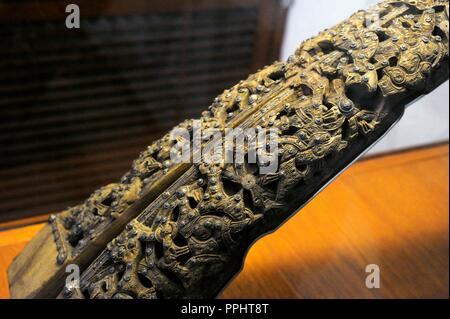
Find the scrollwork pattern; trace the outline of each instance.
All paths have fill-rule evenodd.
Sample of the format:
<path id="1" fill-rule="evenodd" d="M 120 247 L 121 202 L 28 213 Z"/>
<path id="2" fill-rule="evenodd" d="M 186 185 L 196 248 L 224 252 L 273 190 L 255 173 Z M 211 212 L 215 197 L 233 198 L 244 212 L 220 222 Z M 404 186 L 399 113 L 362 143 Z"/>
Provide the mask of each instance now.
<path id="1" fill-rule="evenodd" d="M 448 1 L 434 0 L 413 0 L 403 1 L 387 0 L 366 11 L 359 11 L 347 20 L 302 43 L 286 63 L 279 62 L 260 71 L 218 97 L 210 108 L 211 116 L 217 116 L 217 108 L 222 109 L 224 118 L 233 118 L 236 112 L 255 106 L 257 110 L 247 124 L 276 129 L 278 133 L 279 157 L 278 170 L 269 174 L 259 174 L 258 169 L 261 163 L 197 163 L 154 202 L 137 218 L 131 221 L 120 235 L 109 243 L 106 249 L 83 274 L 81 289 L 64 289 L 62 296 L 66 298 L 199 298 L 215 296 L 241 265 L 246 249 L 262 233 L 277 226 L 291 211 L 287 212 L 285 207 L 301 206 L 307 199 L 298 194 L 305 194 L 325 180 L 324 176 L 336 166 L 355 143 L 365 143 L 382 125 L 387 113 L 379 104 L 403 94 L 422 93 L 432 73 L 448 59 Z M 123 205 L 131 188 L 142 189 L 130 179 L 130 183 L 100 190 L 94 198 L 101 204 L 105 195 L 115 192 L 122 194 L 120 199 L 116 198 L 117 205 Z M 159 169 L 161 164 L 144 156 L 134 164 L 139 167 L 136 171 Z M 99 216 L 108 208 L 100 206 Z"/>

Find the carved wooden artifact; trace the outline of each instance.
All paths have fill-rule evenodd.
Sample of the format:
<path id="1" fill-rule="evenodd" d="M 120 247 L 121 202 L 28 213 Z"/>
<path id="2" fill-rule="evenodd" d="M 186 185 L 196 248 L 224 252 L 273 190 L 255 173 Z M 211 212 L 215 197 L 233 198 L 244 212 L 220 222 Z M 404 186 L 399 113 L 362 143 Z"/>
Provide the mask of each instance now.
<path id="1" fill-rule="evenodd" d="M 448 0 L 388 0 L 366 11 L 359 11 L 343 22 L 302 43 L 287 62 L 278 62 L 261 70 L 219 95 L 200 119 L 202 128 L 275 128 L 278 133 L 278 168 L 270 174 L 261 174 L 258 170 L 265 162 L 249 163 L 209 162 L 173 164 L 170 159 L 170 149 L 178 142 L 168 134 L 144 151 L 118 183 L 108 185 L 96 191 L 83 203 L 51 217 L 48 224 L 14 261 L 9 270 L 9 276 L 12 298 L 206 298 L 215 297 L 227 283 L 240 269 L 249 246 L 260 236 L 274 229 L 300 208 L 340 172 L 387 132 L 401 117 L 406 105 L 448 79 Z M 65 287 L 65 267 L 70 264 L 78 264 L 82 271 L 81 288 Z M 194 121 L 186 121 L 179 126 L 192 131 Z M 210 145 L 213 141 L 204 140 L 203 145 Z"/>

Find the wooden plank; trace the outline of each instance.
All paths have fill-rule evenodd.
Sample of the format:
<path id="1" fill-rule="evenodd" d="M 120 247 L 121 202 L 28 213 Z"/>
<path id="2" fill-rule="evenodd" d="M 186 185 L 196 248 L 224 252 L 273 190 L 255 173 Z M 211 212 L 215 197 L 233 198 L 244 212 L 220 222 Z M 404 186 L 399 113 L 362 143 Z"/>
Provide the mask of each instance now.
<path id="1" fill-rule="evenodd" d="M 448 183 L 449 145 L 433 147 L 363 160 L 353 166 L 278 230 L 257 242 L 249 252 L 243 270 L 220 296 L 224 298 L 416 298 L 422 297 L 448 298 L 449 236 L 448 224 L 449 220 L 449 190 Z M 13 257 L 19 253 L 25 244 L 43 225 L 41 225 L 0 232 L 0 298 L 7 298 L 9 294 L 7 285 L 6 270 Z M 368 290 L 365 286 L 365 266 L 371 263 L 379 264 L 381 272 L 381 289 Z"/>

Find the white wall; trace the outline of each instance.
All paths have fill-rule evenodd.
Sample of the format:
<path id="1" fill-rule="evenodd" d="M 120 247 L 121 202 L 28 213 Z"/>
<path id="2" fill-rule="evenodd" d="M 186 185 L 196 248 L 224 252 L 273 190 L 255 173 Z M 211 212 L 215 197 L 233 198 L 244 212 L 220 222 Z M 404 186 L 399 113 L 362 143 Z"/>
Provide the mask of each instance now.
<path id="1" fill-rule="evenodd" d="M 447 80 L 443 85 L 408 108 L 403 118 L 391 132 L 370 151 L 371 154 L 386 152 L 446 141 L 449 139 L 449 84 Z M 357 10 L 366 8 L 377 1 L 369 0 L 292 0 L 287 19 L 281 54 L 281 59 L 286 60 L 289 55 L 293 53 L 301 41 L 317 34 L 321 30 L 330 27 L 347 18 Z"/>

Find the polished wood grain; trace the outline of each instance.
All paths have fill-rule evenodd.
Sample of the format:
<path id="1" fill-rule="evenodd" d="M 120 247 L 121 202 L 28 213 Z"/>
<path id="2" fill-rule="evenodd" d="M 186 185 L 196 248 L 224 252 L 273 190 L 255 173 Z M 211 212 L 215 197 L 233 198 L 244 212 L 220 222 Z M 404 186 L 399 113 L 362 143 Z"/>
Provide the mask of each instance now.
<path id="1" fill-rule="evenodd" d="M 249 251 L 243 270 L 222 293 L 221 298 L 449 298 L 449 168 L 448 144 L 364 160 L 354 165 L 337 179 L 311 202 L 275 232 L 259 240 Z M 0 297 L 5 298 L 9 296 L 6 274 L 6 270 L 13 258 L 43 225 L 34 225 L 26 227 L 0 232 Z M 378 264 L 381 272 L 381 288 L 369 289 L 365 287 L 366 269 L 367 264 Z"/>

